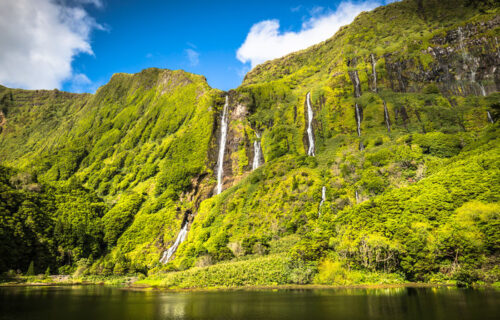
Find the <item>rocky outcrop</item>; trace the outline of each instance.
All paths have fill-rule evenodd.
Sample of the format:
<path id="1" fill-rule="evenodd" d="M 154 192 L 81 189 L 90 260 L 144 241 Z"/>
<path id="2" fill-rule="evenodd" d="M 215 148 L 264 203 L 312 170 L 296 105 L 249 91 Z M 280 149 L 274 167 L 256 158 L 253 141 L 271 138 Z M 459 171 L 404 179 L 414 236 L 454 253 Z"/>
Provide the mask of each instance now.
<path id="1" fill-rule="evenodd" d="M 422 59 L 401 57 L 396 53 L 384 55 L 387 77 L 386 82 L 392 90 L 400 92 L 419 92 L 430 83 L 435 83 L 443 93 L 455 95 L 487 95 L 500 90 L 500 48 L 497 38 L 486 32 L 497 28 L 500 24 L 500 17 L 498 16 L 489 21 L 470 24 L 450 30 L 446 34 L 433 37 L 428 48 L 419 52 Z M 423 61 L 428 57 L 432 58 L 431 62 L 424 66 Z"/>

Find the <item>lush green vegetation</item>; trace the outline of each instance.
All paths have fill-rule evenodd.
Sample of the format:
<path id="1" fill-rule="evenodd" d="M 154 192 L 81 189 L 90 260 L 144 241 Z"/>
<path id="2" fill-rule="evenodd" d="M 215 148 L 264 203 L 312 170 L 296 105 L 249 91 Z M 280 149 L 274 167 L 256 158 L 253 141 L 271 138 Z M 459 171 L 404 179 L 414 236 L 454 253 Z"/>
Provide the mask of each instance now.
<path id="1" fill-rule="evenodd" d="M 78 95 L 46 91 L 2 90 L 2 109 L 7 119 L 0 142 L 4 164 L 17 169 L 21 178 L 4 177 L 6 187 L 13 188 L 15 195 L 3 194 L 2 201 L 20 203 L 2 213 L 9 217 L 12 213 L 23 212 L 24 197 L 47 197 L 53 202 L 49 205 L 42 199 L 36 209 L 42 221 L 35 220 L 36 227 L 41 229 L 32 240 L 50 246 L 46 254 L 33 248 L 16 251 L 17 262 L 6 260 L 2 270 L 8 268 L 26 270 L 30 260 L 35 260 L 37 268 L 46 268 L 49 264 L 54 273 L 62 266 L 67 266 L 62 272 L 72 272 L 80 259 L 82 264 L 98 264 L 97 270 L 107 270 L 100 259 L 119 246 L 127 252 L 135 251 L 144 260 L 139 263 L 143 269 L 146 262 L 157 261 L 158 249 L 154 246 L 163 233 L 168 240 L 176 236 L 177 226 L 172 224 L 177 216 L 177 207 L 189 208 L 193 206 L 192 199 L 179 199 L 186 191 L 191 190 L 193 181 L 204 179 L 203 173 L 213 164 L 206 157 L 212 142 L 212 130 L 218 99 L 217 92 L 209 88 L 204 78 L 179 71 L 148 69 L 136 75 L 117 74 L 94 95 Z M 31 183 L 44 192 L 17 191 L 20 187 L 7 184 L 13 179 L 36 179 L 36 181 L 24 181 L 25 186 Z M 58 242 L 49 241 L 53 233 L 73 234 L 61 248 Z M 79 185 L 91 191 L 96 199 L 90 206 L 84 194 L 79 198 Z M 7 249 L 14 240 L 7 228 L 5 234 L 7 241 L 2 243 Z M 90 239 L 80 239 L 78 234 L 92 228 Z M 79 248 L 82 242 L 97 242 L 84 249 Z M 4 226 L 15 229 L 15 221 Z M 44 257 L 32 256 L 36 250 Z M 25 239 L 19 238 L 20 244 L 26 244 Z M 19 213 L 24 219 L 33 219 Z"/>
<path id="2" fill-rule="evenodd" d="M 0 272 L 12 269 L 32 273 L 72 273 L 77 277 L 105 277 L 141 274 L 143 283 L 173 287 L 227 287 L 247 285 L 400 283 L 405 281 L 454 282 L 465 284 L 480 281 L 491 283 L 499 281 L 500 147 L 498 124 L 489 123 L 488 111 L 494 121 L 500 117 L 495 69 L 498 64 L 498 6 L 489 2 L 406 0 L 365 13 L 322 44 L 255 67 L 240 87 L 230 92 L 230 119 L 223 194 L 213 196 L 223 93 L 210 88 L 203 77 L 179 71 L 148 69 L 135 75 L 117 74 L 94 95 L 78 95 L 52 91 L 25 91 L 0 87 L 0 107 L 2 111 L 0 190 L 0 241 Z M 316 157 L 306 156 L 307 145 L 305 97 L 311 91 Z M 189 223 L 189 235 L 168 264 L 160 264 L 159 257 L 173 242 L 184 220 Z M 260 133 L 264 165 L 251 172 L 255 133 Z M 356 133 L 355 103 L 362 109 L 361 138 Z M 355 98 L 352 76 L 357 70 L 362 92 Z M 322 187 L 326 188 L 326 200 L 321 204 Z M 377 76 L 375 87 L 372 54 Z M 474 69 L 474 62 L 484 67 Z"/>
<path id="3" fill-rule="evenodd" d="M 82 187 L 73 181 L 64 182 L 55 187 L 38 183 L 34 177 L 28 174 L 19 172 L 0 166 L 0 254 L 2 258 L 0 264 L 0 269 L 4 270 L 13 269 L 24 269 L 29 276 L 49 270 L 63 272 L 68 267 L 83 258 L 103 255 L 104 247 L 101 219 L 106 209 L 105 203 L 91 191 Z"/>

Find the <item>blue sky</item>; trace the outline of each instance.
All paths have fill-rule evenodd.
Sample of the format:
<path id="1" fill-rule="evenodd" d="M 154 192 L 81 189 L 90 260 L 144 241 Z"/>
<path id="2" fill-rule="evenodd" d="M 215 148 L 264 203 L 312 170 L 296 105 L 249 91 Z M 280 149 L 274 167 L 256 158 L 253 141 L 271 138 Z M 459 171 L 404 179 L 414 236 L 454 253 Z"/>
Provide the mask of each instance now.
<path id="1" fill-rule="evenodd" d="M 106 83 L 114 72 L 134 73 L 149 67 L 181 69 L 205 76 L 212 87 L 226 90 L 237 87 L 241 82 L 245 73 L 258 63 L 310 45 L 332 36 L 338 27 L 349 22 L 358 12 L 392 1 L 374 0 L 347 2 L 318 0 L 312 1 L 279 1 L 265 0 L 243 1 L 210 1 L 64 0 L 17 0 L 10 4 L 0 4 L 0 33 L 0 48 L 5 54 L 0 53 L 0 84 L 33 89 L 58 87 L 64 90 L 78 92 L 93 92 L 97 87 Z M 34 24 L 32 15 L 42 15 L 49 25 Z M 44 41 L 38 41 L 40 34 L 48 33 Z M 27 25 L 11 26 L 22 20 Z M 42 52 L 35 60 L 32 52 Z M 38 10 L 29 10 L 30 5 Z"/>

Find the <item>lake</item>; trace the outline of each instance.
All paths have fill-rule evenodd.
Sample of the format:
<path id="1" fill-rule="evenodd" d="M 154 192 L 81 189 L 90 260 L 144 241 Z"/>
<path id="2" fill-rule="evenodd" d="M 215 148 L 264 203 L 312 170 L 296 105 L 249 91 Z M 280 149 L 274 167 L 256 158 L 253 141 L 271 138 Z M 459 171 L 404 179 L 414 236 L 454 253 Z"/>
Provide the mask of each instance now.
<path id="1" fill-rule="evenodd" d="M 500 319 L 500 291 L 491 289 L 423 288 L 364 289 L 278 290 L 189 292 L 133 291 L 103 286 L 69 286 L 67 287 L 0 287 L 0 319 L 69 319 L 73 320 L 82 319 L 347 319 L 351 320 L 364 319 Z"/>

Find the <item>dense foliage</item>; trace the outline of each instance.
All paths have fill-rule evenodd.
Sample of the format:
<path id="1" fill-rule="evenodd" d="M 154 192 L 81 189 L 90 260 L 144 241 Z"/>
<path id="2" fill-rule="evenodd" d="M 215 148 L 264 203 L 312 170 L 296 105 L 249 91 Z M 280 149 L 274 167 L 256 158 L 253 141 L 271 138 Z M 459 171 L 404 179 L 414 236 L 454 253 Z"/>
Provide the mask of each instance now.
<path id="1" fill-rule="evenodd" d="M 3 165 L 0 180 L 0 257 L 0 271 L 15 269 L 27 270 L 32 260 L 37 273 L 50 266 L 50 270 L 87 275 L 122 275 L 140 272 L 151 276 L 143 282 L 176 287 L 299 284 L 396 283 L 406 281 L 455 281 L 468 284 L 475 281 L 498 282 L 500 169 L 500 148 L 498 120 L 500 113 L 498 37 L 500 33 L 499 6 L 490 2 L 404 0 L 361 15 L 324 43 L 253 68 L 240 87 L 227 93 L 230 104 L 228 139 L 224 161 L 224 193 L 214 196 L 221 112 L 225 94 L 209 87 L 203 77 L 179 71 L 148 69 L 134 75 L 117 74 L 94 95 L 78 95 L 52 91 L 29 91 L 0 88 L 0 154 Z M 172 244 L 184 220 L 188 223 L 190 233 L 167 265 L 158 262 L 162 252 Z M 314 115 L 313 128 L 316 148 L 314 157 L 305 155 L 308 148 L 306 94 L 310 92 Z M 263 165 L 252 170 L 254 140 L 261 140 Z M 355 104 L 360 109 L 360 133 L 358 137 Z M 327 191 L 322 202 L 322 187 Z"/>
<path id="2" fill-rule="evenodd" d="M 57 267 L 65 265 L 70 266 L 82 258 L 101 255 L 104 251 L 103 233 L 101 219 L 107 208 L 103 201 L 92 192 L 84 188 L 74 181 L 60 184 L 56 187 L 48 186 L 37 182 L 35 177 L 0 166 L 0 257 L 0 269 L 24 269 L 20 271 L 43 272 L 48 268 L 57 272 Z"/>

